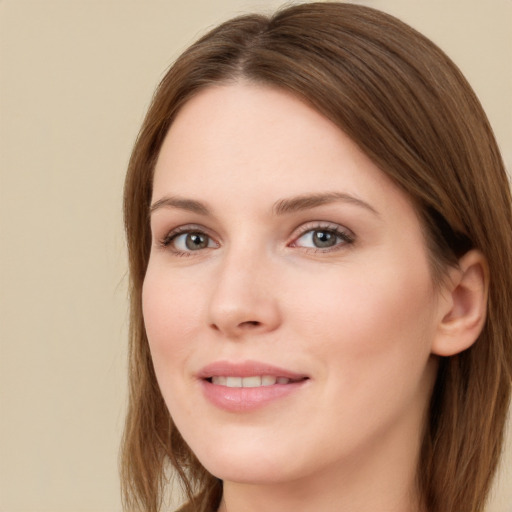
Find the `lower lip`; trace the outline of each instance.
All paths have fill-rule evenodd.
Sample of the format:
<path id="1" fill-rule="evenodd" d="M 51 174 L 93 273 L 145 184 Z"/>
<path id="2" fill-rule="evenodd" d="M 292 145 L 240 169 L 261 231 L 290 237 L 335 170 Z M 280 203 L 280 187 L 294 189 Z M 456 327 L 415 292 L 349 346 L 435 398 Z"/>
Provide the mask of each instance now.
<path id="1" fill-rule="evenodd" d="M 216 406 L 222 409 L 233 412 L 249 411 L 261 408 L 270 403 L 285 397 L 300 389 L 305 384 L 306 380 L 284 384 L 278 384 L 250 388 L 233 388 L 225 386 L 213 384 L 206 380 L 201 380 L 202 387 L 205 397 Z"/>

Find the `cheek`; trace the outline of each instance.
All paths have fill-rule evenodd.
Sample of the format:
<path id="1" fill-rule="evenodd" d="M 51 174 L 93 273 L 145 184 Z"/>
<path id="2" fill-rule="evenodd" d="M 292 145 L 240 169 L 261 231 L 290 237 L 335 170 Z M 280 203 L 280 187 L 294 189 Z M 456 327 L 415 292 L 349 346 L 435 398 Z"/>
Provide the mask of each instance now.
<path id="1" fill-rule="evenodd" d="M 430 344 L 434 332 L 432 318 L 434 303 L 428 271 L 401 272 L 399 276 L 383 270 L 387 266 L 365 266 L 365 272 L 335 272 L 330 278 L 319 282 L 329 283 L 320 287 L 316 278 L 304 282 L 304 288 L 310 291 L 296 300 L 295 332 L 292 338 L 296 340 L 298 352 L 306 352 L 313 357 L 320 393 L 314 407 L 318 410 L 316 428 L 329 434 L 324 448 L 327 453 L 334 453 L 333 439 L 338 439 L 338 450 L 344 450 L 349 439 L 356 445 L 372 432 L 379 437 L 389 425 L 410 417 L 413 411 L 420 418 L 433 384 L 430 361 Z M 415 422 L 411 431 L 418 426 Z"/>
<path id="2" fill-rule="evenodd" d="M 360 272 L 352 266 L 348 272 L 337 268 L 322 279 L 312 278 L 303 283 L 303 288 L 309 293 L 291 298 L 289 304 L 295 304 L 295 325 L 300 326 L 302 336 L 297 331 L 297 340 L 319 340 L 313 349 L 332 361 L 330 367 L 339 366 L 345 379 L 353 384 L 371 374 L 392 377 L 392 369 L 420 372 L 429 356 L 434 324 L 433 319 L 434 305 L 431 281 L 427 264 L 409 269 L 405 261 L 401 265 L 386 263 L 383 259 L 377 264 L 363 264 Z M 389 270 L 400 268 L 400 273 Z"/>
<path id="3" fill-rule="evenodd" d="M 189 366 L 188 362 L 192 356 L 195 344 L 200 337 L 198 331 L 200 323 L 199 293 L 193 279 L 181 284 L 174 274 L 170 276 L 169 272 L 155 266 L 150 266 L 145 277 L 142 294 L 143 317 L 156 378 L 164 400 L 171 415 L 175 420 L 185 417 L 194 418 L 197 413 L 193 401 L 186 399 L 190 394 L 188 387 L 190 381 Z"/>
<path id="4" fill-rule="evenodd" d="M 186 286 L 180 284 L 179 280 L 174 279 L 165 272 L 160 271 L 150 266 L 145 277 L 142 294 L 142 300 L 144 323 L 157 376 L 160 368 L 164 365 L 179 366 L 187 355 L 191 340 L 196 338 L 201 314 L 199 297 L 200 293 L 193 281 L 187 281 Z"/>

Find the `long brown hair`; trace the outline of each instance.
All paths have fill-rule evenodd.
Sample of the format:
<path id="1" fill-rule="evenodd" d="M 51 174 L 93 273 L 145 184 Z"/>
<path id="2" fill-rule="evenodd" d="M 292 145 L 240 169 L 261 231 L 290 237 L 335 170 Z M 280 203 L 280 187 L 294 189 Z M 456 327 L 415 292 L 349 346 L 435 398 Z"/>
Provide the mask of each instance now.
<path id="1" fill-rule="evenodd" d="M 479 512 L 483 508 L 500 454 L 511 387 L 512 363 L 512 220 L 510 188 L 494 136 L 479 101 L 457 67 L 428 39 L 395 18 L 371 8 L 341 3 L 313 3 L 288 7 L 271 17 L 249 15 L 230 20 L 208 33 L 186 51 L 170 69 L 157 89 L 134 148 L 126 178 L 124 211 L 129 253 L 131 296 L 130 353 L 130 402 L 122 448 L 121 471 L 126 509 L 156 512 L 161 504 L 169 462 L 176 472 L 196 510 L 216 510 L 222 493 L 222 483 L 204 470 L 176 430 L 158 388 L 147 343 L 141 307 L 141 291 L 150 251 L 150 232 L 148 218 L 154 164 L 165 136 L 179 109 L 199 91 L 210 85 L 243 79 L 285 89 L 307 102 L 342 129 L 414 201 L 424 227 L 435 279 L 440 279 L 449 265 L 456 265 L 459 257 L 470 248 L 478 248 L 487 258 L 491 277 L 487 322 L 475 345 L 458 355 L 440 359 L 439 371 L 432 397 L 418 468 L 418 486 L 426 509 L 430 512 Z"/>

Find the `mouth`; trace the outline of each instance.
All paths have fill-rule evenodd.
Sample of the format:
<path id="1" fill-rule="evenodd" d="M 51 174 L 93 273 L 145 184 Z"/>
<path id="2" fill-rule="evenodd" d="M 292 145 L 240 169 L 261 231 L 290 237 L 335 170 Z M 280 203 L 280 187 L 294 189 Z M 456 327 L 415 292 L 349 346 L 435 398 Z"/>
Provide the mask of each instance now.
<path id="1" fill-rule="evenodd" d="M 241 363 L 234 363 L 221 361 L 209 365 L 202 369 L 197 376 L 201 382 L 204 395 L 209 402 L 221 409 L 232 412 L 251 411 L 262 407 L 270 403 L 288 396 L 303 388 L 306 382 L 310 380 L 310 376 L 274 366 L 253 361 L 248 361 Z"/>
<path id="2" fill-rule="evenodd" d="M 249 376 L 245 377 L 231 376 L 215 376 L 205 379 L 212 384 L 232 388 L 253 388 L 271 386 L 278 384 L 283 385 L 302 381 L 307 379 L 307 377 L 297 379 L 293 379 L 285 377 L 272 375 L 263 375 L 261 376 Z"/>

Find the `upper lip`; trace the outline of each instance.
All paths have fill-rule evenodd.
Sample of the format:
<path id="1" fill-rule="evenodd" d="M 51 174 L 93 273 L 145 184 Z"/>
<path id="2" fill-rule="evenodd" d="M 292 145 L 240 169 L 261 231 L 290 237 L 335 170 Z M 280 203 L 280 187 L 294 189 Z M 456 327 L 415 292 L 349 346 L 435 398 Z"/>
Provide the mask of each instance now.
<path id="1" fill-rule="evenodd" d="M 198 373 L 198 379 L 208 379 L 212 377 L 221 376 L 247 377 L 252 376 L 267 376 L 284 377 L 294 381 L 309 378 L 306 374 L 299 373 L 273 365 L 262 362 L 248 360 L 241 362 L 219 361 L 209 364 L 202 368 Z"/>

